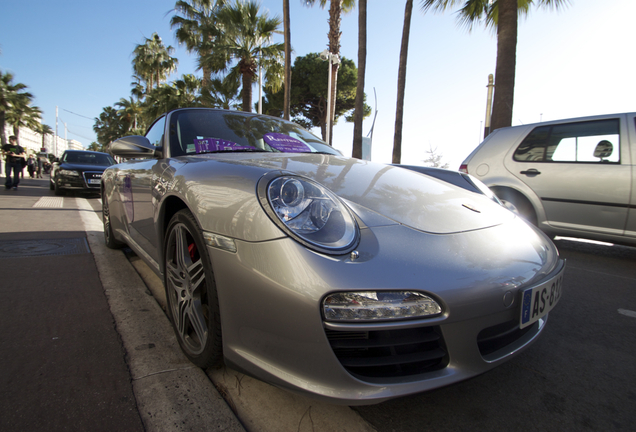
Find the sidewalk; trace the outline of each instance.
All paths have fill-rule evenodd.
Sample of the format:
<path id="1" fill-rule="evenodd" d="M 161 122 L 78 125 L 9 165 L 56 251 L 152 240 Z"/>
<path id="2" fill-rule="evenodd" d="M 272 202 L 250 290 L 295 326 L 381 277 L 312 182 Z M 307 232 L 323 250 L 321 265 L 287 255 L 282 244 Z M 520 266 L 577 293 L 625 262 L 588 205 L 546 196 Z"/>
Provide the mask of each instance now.
<path id="1" fill-rule="evenodd" d="M 103 245 L 99 218 L 92 208 L 99 208 L 98 198 L 78 196 L 54 197 L 45 179 L 23 179 L 17 191 L 0 189 L 0 297 L 0 408 L 0 431 L 68 431 L 244 430 L 204 373 L 187 361 L 180 351 L 161 309 L 148 293 L 143 283 L 121 251 L 108 250 Z"/>

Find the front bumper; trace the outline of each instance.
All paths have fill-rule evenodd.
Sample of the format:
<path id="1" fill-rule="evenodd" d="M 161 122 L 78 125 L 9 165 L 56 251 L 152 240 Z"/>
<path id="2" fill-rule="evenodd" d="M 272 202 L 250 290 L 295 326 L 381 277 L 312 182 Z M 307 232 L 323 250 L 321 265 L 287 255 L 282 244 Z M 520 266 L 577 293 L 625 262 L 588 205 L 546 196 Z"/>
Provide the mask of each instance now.
<path id="1" fill-rule="evenodd" d="M 237 254 L 210 249 L 219 297 L 226 364 L 272 384 L 334 403 L 353 405 L 377 403 L 388 399 L 438 388 L 484 373 L 520 352 L 538 337 L 545 327 L 547 316 L 522 330 L 518 328 L 522 290 L 553 277 L 564 266 L 553 244 L 535 229 L 516 219 L 502 226 L 477 231 L 440 236 L 417 232 L 402 226 L 393 226 L 362 229 L 358 260 L 352 262 L 349 256 L 331 257 L 309 251 L 290 239 L 256 243 L 237 242 Z M 322 319 L 320 305 L 325 295 L 338 291 L 387 289 L 420 290 L 433 297 L 443 306 L 443 314 L 434 318 L 376 323 L 328 323 Z"/>

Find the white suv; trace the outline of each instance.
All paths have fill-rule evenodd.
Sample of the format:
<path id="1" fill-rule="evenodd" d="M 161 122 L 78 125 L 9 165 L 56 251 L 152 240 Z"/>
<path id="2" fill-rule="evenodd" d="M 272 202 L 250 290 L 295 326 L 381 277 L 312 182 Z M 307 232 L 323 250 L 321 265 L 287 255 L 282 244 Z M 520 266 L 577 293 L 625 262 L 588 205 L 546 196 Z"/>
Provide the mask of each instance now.
<path id="1" fill-rule="evenodd" d="M 624 113 L 546 122 L 498 129 L 488 136 L 463 162 L 460 171 L 473 175 L 490 187 L 506 206 L 524 217 L 550 235 L 580 237 L 632 245 L 636 245 L 636 129 L 636 113 Z"/>

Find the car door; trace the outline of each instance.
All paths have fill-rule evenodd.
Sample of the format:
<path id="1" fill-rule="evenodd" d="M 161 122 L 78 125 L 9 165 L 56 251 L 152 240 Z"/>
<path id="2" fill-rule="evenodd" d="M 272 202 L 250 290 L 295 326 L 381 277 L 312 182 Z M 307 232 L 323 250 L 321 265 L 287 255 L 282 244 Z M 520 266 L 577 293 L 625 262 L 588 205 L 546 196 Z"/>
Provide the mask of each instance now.
<path id="1" fill-rule="evenodd" d="M 124 199 L 129 225 L 130 236 L 154 261 L 159 262 L 159 241 L 155 224 L 155 212 L 157 205 L 157 200 L 154 194 L 156 184 L 166 167 L 165 159 L 150 158 L 130 161 L 126 171 L 126 178 L 124 182 Z M 163 131 L 165 124 L 165 116 L 153 124 L 146 135 L 152 145 L 162 147 Z"/>
<path id="2" fill-rule="evenodd" d="M 631 195 L 631 157 L 628 150 L 629 141 L 625 123 L 625 116 L 616 116 L 597 120 L 555 123 L 539 126 L 533 129 L 518 147 L 512 149 L 506 160 L 506 168 L 535 192 L 542 202 L 548 225 L 573 232 L 594 232 L 613 235 L 624 235 Z"/>

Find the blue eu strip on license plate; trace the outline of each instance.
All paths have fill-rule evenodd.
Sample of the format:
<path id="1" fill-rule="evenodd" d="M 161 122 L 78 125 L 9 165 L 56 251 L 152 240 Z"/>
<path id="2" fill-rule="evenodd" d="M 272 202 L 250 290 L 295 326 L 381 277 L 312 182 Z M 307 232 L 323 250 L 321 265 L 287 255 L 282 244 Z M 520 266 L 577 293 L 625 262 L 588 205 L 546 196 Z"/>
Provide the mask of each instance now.
<path id="1" fill-rule="evenodd" d="M 562 290 L 562 283 L 565 265 L 556 276 L 537 286 L 523 291 L 521 307 L 520 328 L 526 327 L 532 324 L 550 312 L 558 302 L 561 296 Z"/>

